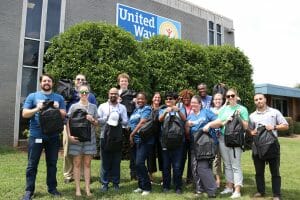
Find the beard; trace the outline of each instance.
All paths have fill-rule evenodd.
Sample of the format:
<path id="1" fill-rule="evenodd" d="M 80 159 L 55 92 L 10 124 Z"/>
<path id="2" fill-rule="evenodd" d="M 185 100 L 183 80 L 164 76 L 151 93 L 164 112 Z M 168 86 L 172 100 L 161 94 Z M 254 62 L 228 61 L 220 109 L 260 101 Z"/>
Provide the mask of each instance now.
<path id="1" fill-rule="evenodd" d="M 52 90 L 52 86 L 48 84 L 45 84 L 41 86 L 41 89 L 44 91 L 48 92 Z"/>
<path id="2" fill-rule="evenodd" d="M 110 102 L 112 103 L 116 103 L 117 101 L 117 97 L 113 96 L 111 97 L 110 98 Z"/>

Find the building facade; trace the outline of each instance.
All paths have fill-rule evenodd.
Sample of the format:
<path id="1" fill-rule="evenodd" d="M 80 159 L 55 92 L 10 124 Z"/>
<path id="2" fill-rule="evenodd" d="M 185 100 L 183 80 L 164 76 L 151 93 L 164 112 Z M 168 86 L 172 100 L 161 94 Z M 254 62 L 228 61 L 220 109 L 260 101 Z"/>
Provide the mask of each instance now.
<path id="1" fill-rule="evenodd" d="M 261 93 L 265 95 L 267 99 L 267 104 L 274 108 L 278 109 L 285 117 L 290 117 L 294 120 L 296 121 L 300 121 L 300 89 L 298 88 L 293 88 L 281 86 L 270 84 L 258 84 L 256 85 L 255 86 L 255 93 Z"/>
<path id="2" fill-rule="evenodd" d="M 44 53 L 50 44 L 51 38 L 67 29 L 71 26 L 84 21 L 102 21 L 113 24 L 117 24 L 118 5 L 122 5 L 134 9 L 157 16 L 163 19 L 176 21 L 180 26 L 180 38 L 204 45 L 220 45 L 227 44 L 234 45 L 234 30 L 232 20 L 225 17 L 202 8 L 198 7 L 183 0 L 139 0 L 137 1 L 127 0 L 25 0 L 2 0 L 0 4 L 1 27 L 0 32 L 0 86 L 1 94 L 0 98 L 2 114 L 0 117 L 0 145 L 17 146 L 20 139 L 24 138 L 23 134 L 25 121 L 20 115 L 23 102 L 28 94 L 39 89 L 38 78 L 43 73 L 43 59 Z M 151 26 L 151 21 L 143 20 L 144 24 Z"/>

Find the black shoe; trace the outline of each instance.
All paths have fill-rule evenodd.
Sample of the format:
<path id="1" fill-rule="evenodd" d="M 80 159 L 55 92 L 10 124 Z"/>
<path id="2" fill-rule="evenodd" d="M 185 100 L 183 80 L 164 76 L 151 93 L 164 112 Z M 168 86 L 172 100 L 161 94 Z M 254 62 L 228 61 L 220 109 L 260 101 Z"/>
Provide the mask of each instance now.
<path id="1" fill-rule="evenodd" d="M 101 192 L 107 192 L 108 190 L 108 185 L 107 184 L 103 184 L 101 188 L 100 189 Z"/>
<path id="2" fill-rule="evenodd" d="M 54 197 L 61 197 L 61 193 L 60 192 L 59 193 L 56 189 L 48 192 Z"/>
<path id="3" fill-rule="evenodd" d="M 216 195 L 214 194 L 210 194 L 212 195 L 208 195 L 208 198 L 216 198 Z"/>
<path id="4" fill-rule="evenodd" d="M 180 189 L 176 189 L 176 194 L 182 195 L 180 194 L 182 194 L 182 190 Z"/>
<path id="5" fill-rule="evenodd" d="M 115 191 L 119 191 L 120 189 L 119 184 L 113 184 L 113 187 Z"/>
<path id="6" fill-rule="evenodd" d="M 22 200 L 31 200 L 33 196 L 33 192 L 29 191 L 26 191 L 24 196 L 23 196 Z"/>

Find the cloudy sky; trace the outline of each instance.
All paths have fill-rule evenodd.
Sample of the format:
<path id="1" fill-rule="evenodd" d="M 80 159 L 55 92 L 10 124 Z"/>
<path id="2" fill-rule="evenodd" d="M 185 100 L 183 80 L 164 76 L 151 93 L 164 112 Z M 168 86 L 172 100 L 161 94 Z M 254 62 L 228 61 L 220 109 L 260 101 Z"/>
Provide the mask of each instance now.
<path id="1" fill-rule="evenodd" d="M 300 82 L 300 50 L 300 16 L 299 7 L 296 0 L 243 0 L 185 0 L 216 13 L 232 19 L 235 31 L 235 44 L 249 59 L 254 70 L 253 79 L 255 84 L 265 83 L 293 87 Z"/>

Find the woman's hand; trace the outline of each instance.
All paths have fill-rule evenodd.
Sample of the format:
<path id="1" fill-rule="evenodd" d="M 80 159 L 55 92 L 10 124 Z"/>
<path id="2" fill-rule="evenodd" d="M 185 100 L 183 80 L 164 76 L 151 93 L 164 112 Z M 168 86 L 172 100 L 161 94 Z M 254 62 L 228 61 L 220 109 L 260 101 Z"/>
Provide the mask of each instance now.
<path id="1" fill-rule="evenodd" d="M 186 125 L 189 127 L 193 126 L 195 124 L 191 121 L 186 121 Z"/>
<path id="2" fill-rule="evenodd" d="M 134 135 L 135 134 L 131 133 L 129 139 L 131 146 L 135 145 L 134 144 Z"/>
<path id="3" fill-rule="evenodd" d="M 80 141 L 79 142 L 78 137 L 73 136 L 69 136 L 69 141 L 72 143 L 79 143 Z"/>

